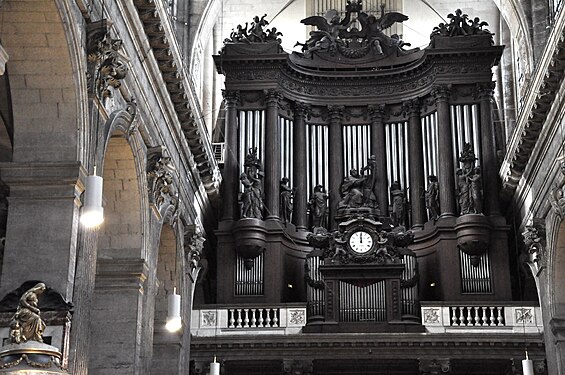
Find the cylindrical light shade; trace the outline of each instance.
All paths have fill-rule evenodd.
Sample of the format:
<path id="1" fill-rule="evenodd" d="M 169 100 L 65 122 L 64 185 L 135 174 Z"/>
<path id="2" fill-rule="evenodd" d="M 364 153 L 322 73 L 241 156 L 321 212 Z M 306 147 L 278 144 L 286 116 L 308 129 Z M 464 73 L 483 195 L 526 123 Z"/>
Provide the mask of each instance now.
<path id="1" fill-rule="evenodd" d="M 523 359 L 522 362 L 523 375 L 534 375 L 533 363 L 532 360 L 528 359 Z"/>
<path id="2" fill-rule="evenodd" d="M 210 375 L 220 375 L 220 363 L 218 363 L 217 364 L 216 359 L 214 356 L 214 362 L 210 363 Z"/>
<path id="3" fill-rule="evenodd" d="M 83 225 L 90 228 L 98 226 L 104 221 L 102 204 L 103 188 L 103 178 L 99 176 L 93 175 L 86 178 L 84 197 L 84 204 L 83 206 L 80 220 Z"/>
<path id="4" fill-rule="evenodd" d="M 168 314 L 167 318 L 166 329 L 171 332 L 175 332 L 182 328 L 182 322 L 180 313 L 181 307 L 181 296 L 176 293 L 176 287 L 171 295 L 168 296 Z"/>

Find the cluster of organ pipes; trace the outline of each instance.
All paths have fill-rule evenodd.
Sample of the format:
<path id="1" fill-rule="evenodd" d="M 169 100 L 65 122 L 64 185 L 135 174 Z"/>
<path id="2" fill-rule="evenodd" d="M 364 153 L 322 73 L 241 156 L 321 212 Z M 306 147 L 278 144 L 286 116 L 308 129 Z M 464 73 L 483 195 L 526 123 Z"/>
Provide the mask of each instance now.
<path id="1" fill-rule="evenodd" d="M 258 295 L 263 295 L 264 289 L 264 252 L 259 255 L 251 262 L 247 261 L 238 255 L 236 253 L 235 282 L 235 295 L 245 296 Z"/>
<path id="2" fill-rule="evenodd" d="M 362 286 L 351 283 L 339 281 L 339 314 L 341 322 L 363 322 L 370 321 L 381 322 L 387 320 L 386 311 L 386 298 L 385 281 L 370 282 Z M 308 318 L 314 320 L 324 316 L 324 295 L 323 278 L 318 268 L 324 262 L 320 256 L 310 256 L 306 259 L 307 285 L 307 310 Z M 418 287 L 416 282 L 402 288 L 402 315 L 419 316 L 419 309 L 417 305 L 418 297 Z M 417 274 L 417 260 L 415 256 L 405 255 L 402 259 L 405 268 L 402 274 L 402 280 L 409 283 Z"/>
<path id="3" fill-rule="evenodd" d="M 488 252 L 481 255 L 479 264 L 475 267 L 471 262 L 471 256 L 460 250 L 460 263 L 462 286 L 462 293 L 471 294 L 478 294 L 491 293 L 492 291 L 491 275 L 490 268 L 489 256 Z"/>

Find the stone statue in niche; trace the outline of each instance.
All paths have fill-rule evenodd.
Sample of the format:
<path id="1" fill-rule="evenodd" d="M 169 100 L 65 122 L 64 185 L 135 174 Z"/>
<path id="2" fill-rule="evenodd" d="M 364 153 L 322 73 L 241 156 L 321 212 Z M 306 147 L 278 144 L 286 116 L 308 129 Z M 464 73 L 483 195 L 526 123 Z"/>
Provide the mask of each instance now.
<path id="1" fill-rule="evenodd" d="M 364 207 L 378 209 L 378 205 L 376 197 L 374 193 L 374 189 L 376 181 L 376 158 L 374 155 L 369 158 L 367 166 L 361 169 L 361 173 L 356 169 L 350 169 L 350 175 L 344 178 L 340 188 L 340 191 L 342 198 L 338 205 L 339 208 L 357 208 Z"/>
<path id="2" fill-rule="evenodd" d="M 440 213 L 439 200 L 439 186 L 437 178 L 435 175 L 429 175 L 428 178 L 428 187 L 425 193 L 425 199 L 426 207 L 428 210 L 429 216 L 429 220 L 433 221 L 435 222 L 438 218 Z"/>
<path id="3" fill-rule="evenodd" d="M 291 222 L 292 218 L 293 206 L 293 200 L 296 189 L 289 186 L 289 179 L 286 177 L 282 177 L 280 184 L 280 201 L 281 219 L 284 223 Z"/>
<path id="4" fill-rule="evenodd" d="M 318 184 L 314 188 L 314 192 L 310 199 L 308 203 L 308 207 L 310 212 L 312 227 L 312 231 L 316 233 L 316 228 L 322 228 L 327 229 L 328 206 L 327 203 L 328 196 L 323 186 Z"/>
<path id="5" fill-rule="evenodd" d="M 246 170 L 240 176 L 240 180 L 243 185 L 244 190 L 241 196 L 241 218 L 251 218 L 262 219 L 263 202 L 262 199 L 262 179 L 264 174 L 262 169 L 262 165 L 257 155 L 257 147 L 253 148 L 250 148 L 246 157 L 244 166 Z"/>
<path id="6" fill-rule="evenodd" d="M 483 210 L 483 198 L 482 181 L 480 168 L 475 166 L 476 158 L 470 143 L 465 143 L 459 158 L 459 162 L 462 163 L 462 168 L 457 170 L 457 193 L 460 215 L 473 214 L 481 214 Z"/>
<path id="7" fill-rule="evenodd" d="M 29 341 L 43 342 L 43 333 L 46 326 L 40 316 L 40 311 L 38 307 L 38 297 L 45 291 L 46 287 L 44 283 L 39 283 L 32 288 L 26 291 L 20 298 L 16 312 L 12 318 L 10 324 L 10 339 L 12 344 L 18 344 Z"/>
<path id="8" fill-rule="evenodd" d="M 392 207 L 391 212 L 391 217 L 393 226 L 406 225 L 405 221 L 405 217 L 406 213 L 405 210 L 406 202 L 405 193 L 401 186 L 399 181 L 395 181 L 391 184 L 390 191 Z"/>

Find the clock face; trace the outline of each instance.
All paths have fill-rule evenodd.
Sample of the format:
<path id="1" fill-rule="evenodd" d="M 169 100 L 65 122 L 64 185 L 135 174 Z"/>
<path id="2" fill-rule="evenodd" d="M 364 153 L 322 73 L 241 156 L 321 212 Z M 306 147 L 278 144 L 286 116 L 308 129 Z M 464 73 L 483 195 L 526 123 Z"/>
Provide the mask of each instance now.
<path id="1" fill-rule="evenodd" d="M 363 231 L 357 231 L 352 234 L 349 239 L 349 245 L 352 250 L 357 253 L 363 254 L 371 250 L 373 246 L 373 240 L 372 236 L 368 233 Z"/>

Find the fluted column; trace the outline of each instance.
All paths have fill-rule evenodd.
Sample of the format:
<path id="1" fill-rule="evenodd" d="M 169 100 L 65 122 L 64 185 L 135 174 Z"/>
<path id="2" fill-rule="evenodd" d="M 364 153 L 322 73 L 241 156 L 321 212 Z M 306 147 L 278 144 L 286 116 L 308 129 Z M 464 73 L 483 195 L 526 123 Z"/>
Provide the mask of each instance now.
<path id="1" fill-rule="evenodd" d="M 410 189 L 410 202 L 412 215 L 412 228 L 422 228 L 425 221 L 424 185 L 423 139 L 422 138 L 422 131 L 420 115 L 420 104 L 418 99 L 414 99 L 404 104 L 409 114 L 408 134 L 410 162 L 409 171 Z"/>
<path id="2" fill-rule="evenodd" d="M 450 92 L 446 85 L 441 85 L 434 88 L 432 94 L 436 100 L 438 127 L 438 180 L 439 184 L 441 217 L 452 217 L 456 215 L 455 194 L 455 172 L 452 139 L 452 132 L 450 114 L 449 96 Z"/>
<path id="3" fill-rule="evenodd" d="M 484 196 L 484 213 L 487 215 L 500 215 L 499 202 L 498 198 L 499 190 L 499 186 L 497 169 L 498 161 L 497 163 L 495 136 L 492 120 L 492 101 L 494 82 L 478 85 L 479 96 L 480 100 L 480 118 L 481 140 L 481 163 Z"/>
<path id="4" fill-rule="evenodd" d="M 237 108 L 239 101 L 239 91 L 231 91 L 223 90 L 223 94 L 225 102 L 226 113 L 225 122 L 225 129 L 226 155 L 223 174 L 223 213 L 222 220 L 236 220 L 238 184 L 239 182 L 238 175 L 238 162 L 237 158 L 238 152 L 238 117 Z"/>
<path id="5" fill-rule="evenodd" d="M 344 107 L 342 106 L 328 106 L 329 126 L 329 167 L 329 195 L 330 203 L 329 228 L 334 229 L 338 227 L 335 221 L 335 216 L 340 198 L 340 186 L 344 177 L 343 164 L 343 142 L 341 122 L 343 117 Z"/>
<path id="6" fill-rule="evenodd" d="M 281 176 L 280 155 L 281 142 L 280 129 L 278 122 L 278 106 L 280 97 L 280 93 L 273 89 L 264 91 L 266 110 L 265 139 L 265 214 L 266 219 L 279 219 L 280 185 Z"/>
<path id="7" fill-rule="evenodd" d="M 375 193 L 377 197 L 381 214 L 384 216 L 388 216 L 388 194 L 387 166 L 386 159 L 387 157 L 386 150 L 385 127 L 383 122 L 385 107 L 384 105 L 371 105 L 368 107 L 368 111 L 371 121 L 371 155 L 376 155 L 376 176 L 377 180 Z"/>
<path id="8" fill-rule="evenodd" d="M 293 216 L 293 220 L 297 229 L 302 231 L 307 229 L 307 207 L 308 193 L 311 187 L 307 186 L 307 161 L 306 138 L 306 124 L 305 120 L 309 113 L 310 107 L 304 103 L 296 102 L 294 106 L 293 141 L 294 150 L 293 159 L 293 184 L 296 188 L 294 199 Z"/>

